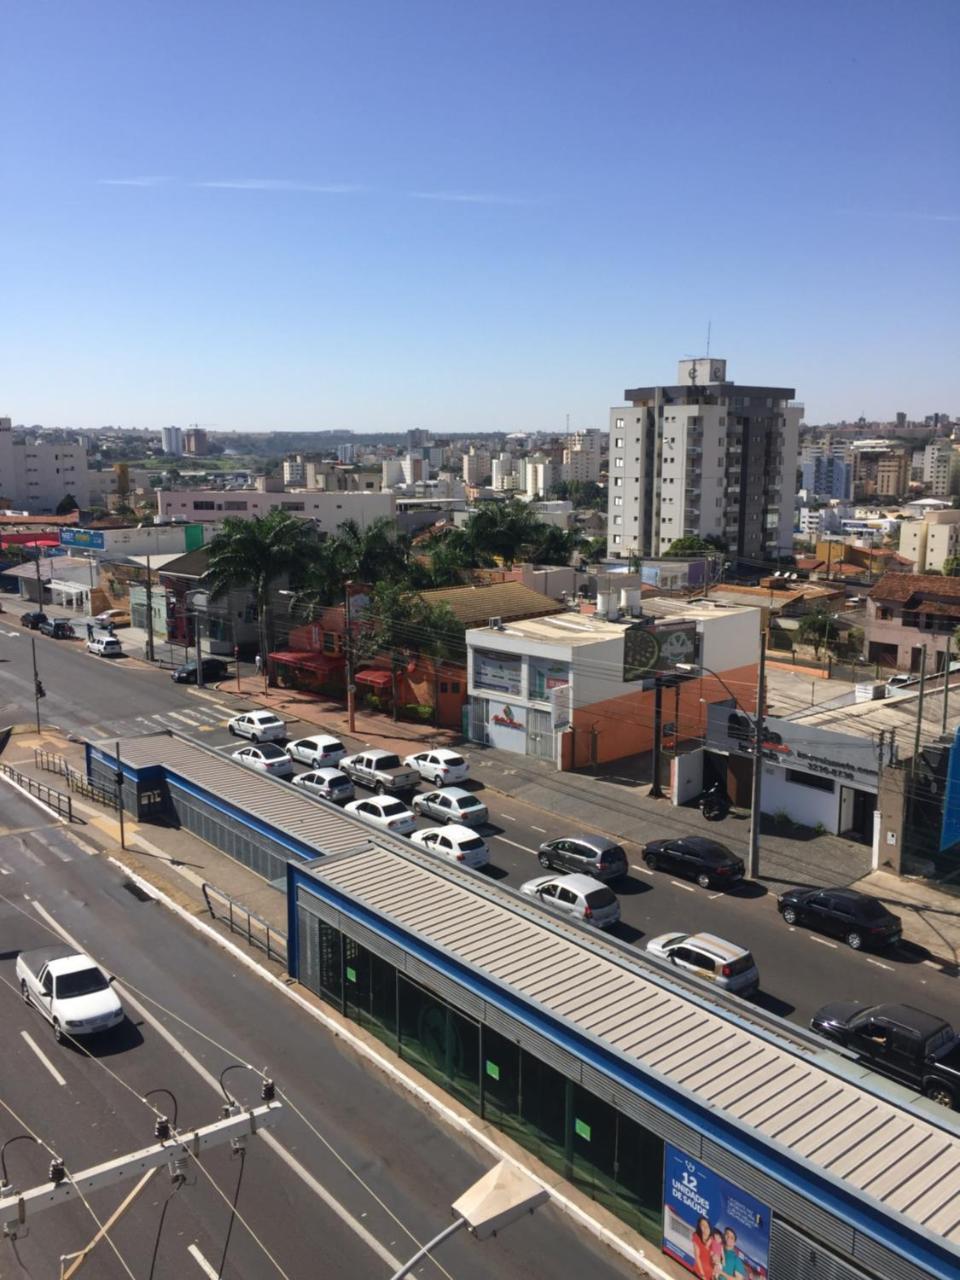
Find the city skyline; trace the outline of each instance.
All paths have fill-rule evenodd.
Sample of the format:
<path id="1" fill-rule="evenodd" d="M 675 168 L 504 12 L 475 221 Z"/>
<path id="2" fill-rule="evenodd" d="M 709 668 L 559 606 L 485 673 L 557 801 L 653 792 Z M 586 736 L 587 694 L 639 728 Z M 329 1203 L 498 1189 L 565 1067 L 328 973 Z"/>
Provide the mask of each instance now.
<path id="1" fill-rule="evenodd" d="M 89 13 L 19 9 L 8 15 L 7 134 L 2 259 L 9 303 L 0 324 L 0 411 L 20 422 L 89 429 L 111 422 L 151 428 L 196 422 L 212 430 L 537 431 L 599 426 L 627 386 L 668 381 L 677 359 L 710 351 L 728 360 L 733 381 L 793 385 L 811 423 L 956 411 L 960 384 L 945 316 L 955 294 L 959 215 L 950 36 L 960 25 L 955 7 L 936 0 L 913 13 L 892 4 L 811 5 L 791 15 L 754 4 L 722 12 L 702 2 L 669 11 L 611 1 L 586 15 L 571 7 L 492 5 L 477 15 L 426 4 L 321 13 L 292 2 L 271 7 L 212 5 L 201 14 L 134 12 L 113 3 Z"/>

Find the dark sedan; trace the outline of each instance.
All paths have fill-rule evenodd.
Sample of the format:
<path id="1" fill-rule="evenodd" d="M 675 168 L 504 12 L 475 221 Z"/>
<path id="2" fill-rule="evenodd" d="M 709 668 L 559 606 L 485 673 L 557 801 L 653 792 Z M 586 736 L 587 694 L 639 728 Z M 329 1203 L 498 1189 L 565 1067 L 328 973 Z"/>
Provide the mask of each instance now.
<path id="1" fill-rule="evenodd" d="M 888 910 L 877 898 L 851 889 L 839 888 L 794 888 L 778 896 L 778 910 L 787 924 L 804 926 L 843 940 L 854 949 L 868 948 L 879 949 L 900 942 L 902 928 L 900 918 Z"/>
<path id="2" fill-rule="evenodd" d="M 692 836 L 648 842 L 644 848 L 644 862 L 650 870 L 662 870 L 694 880 L 702 887 L 730 887 L 742 880 L 745 872 L 744 862 L 723 845 L 706 838 Z"/>
<path id="3" fill-rule="evenodd" d="M 29 611 L 22 614 L 20 618 L 21 625 L 32 630 L 38 630 L 41 624 L 47 620 L 47 615 L 41 611 Z"/>
<path id="4" fill-rule="evenodd" d="M 224 679 L 228 669 L 226 663 L 219 659 L 213 658 L 203 658 L 203 678 L 206 683 Z M 197 660 L 190 660 L 174 669 L 170 676 L 176 683 L 197 683 Z"/>

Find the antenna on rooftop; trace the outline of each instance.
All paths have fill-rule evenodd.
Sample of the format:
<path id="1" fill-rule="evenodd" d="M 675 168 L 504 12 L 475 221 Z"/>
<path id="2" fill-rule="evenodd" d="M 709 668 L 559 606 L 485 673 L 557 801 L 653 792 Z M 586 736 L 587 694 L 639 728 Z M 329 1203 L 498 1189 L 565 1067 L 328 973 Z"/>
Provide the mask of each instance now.
<path id="1" fill-rule="evenodd" d="M 712 320 L 708 320 L 706 348 L 706 358 L 709 359 L 710 353 Z"/>

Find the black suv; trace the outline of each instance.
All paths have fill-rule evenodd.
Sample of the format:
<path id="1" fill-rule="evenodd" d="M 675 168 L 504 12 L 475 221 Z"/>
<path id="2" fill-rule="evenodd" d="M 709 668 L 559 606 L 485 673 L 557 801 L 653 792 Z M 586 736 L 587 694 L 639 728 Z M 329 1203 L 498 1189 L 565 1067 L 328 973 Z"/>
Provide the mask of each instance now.
<path id="1" fill-rule="evenodd" d="M 216 658 L 203 658 L 203 678 L 205 682 L 221 680 L 227 675 L 227 666 L 225 662 Z M 171 678 L 178 683 L 197 683 L 197 663 L 195 659 L 178 666 L 171 674 Z"/>
<path id="2" fill-rule="evenodd" d="M 47 615 L 41 611 L 28 611 L 21 615 L 20 620 L 21 625 L 32 630 L 36 630 L 40 628 L 41 624 L 47 620 Z"/>
<path id="3" fill-rule="evenodd" d="M 846 888 L 794 888 L 778 896 L 778 910 L 787 924 L 805 926 L 841 939 L 854 949 L 865 947 L 878 949 L 900 942 L 902 928 L 900 918 L 891 912 L 876 897 Z"/>
<path id="4" fill-rule="evenodd" d="M 662 870 L 693 879 L 702 887 L 729 887 L 743 879 L 745 868 L 743 861 L 722 844 L 702 837 L 694 836 L 648 842 L 644 848 L 644 862 L 650 870 Z"/>

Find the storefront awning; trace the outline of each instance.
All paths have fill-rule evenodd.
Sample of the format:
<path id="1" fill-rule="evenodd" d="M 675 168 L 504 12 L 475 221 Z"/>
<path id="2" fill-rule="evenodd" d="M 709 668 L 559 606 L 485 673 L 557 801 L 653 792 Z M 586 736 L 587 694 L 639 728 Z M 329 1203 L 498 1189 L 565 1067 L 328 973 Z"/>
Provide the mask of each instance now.
<path id="1" fill-rule="evenodd" d="M 389 687 L 392 683 L 392 676 L 390 671 L 379 669 L 366 669 L 356 673 L 354 679 L 357 684 L 366 684 L 371 686 L 384 688 Z"/>
<path id="2" fill-rule="evenodd" d="M 323 672 L 339 667 L 344 663 L 343 655 L 301 650 L 286 650 L 269 653 L 268 660 L 278 664 L 298 667 Z"/>

